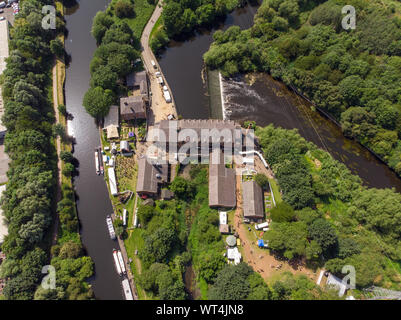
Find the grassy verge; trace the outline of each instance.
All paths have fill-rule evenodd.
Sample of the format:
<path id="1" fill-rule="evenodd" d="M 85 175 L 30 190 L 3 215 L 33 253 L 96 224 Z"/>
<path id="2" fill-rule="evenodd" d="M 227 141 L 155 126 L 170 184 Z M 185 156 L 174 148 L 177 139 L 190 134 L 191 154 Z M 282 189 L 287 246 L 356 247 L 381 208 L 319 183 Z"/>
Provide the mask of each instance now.
<path id="1" fill-rule="evenodd" d="M 282 202 L 282 197 L 280 193 L 279 188 L 276 181 L 273 179 L 269 179 L 269 180 L 273 193 L 276 204 Z"/>

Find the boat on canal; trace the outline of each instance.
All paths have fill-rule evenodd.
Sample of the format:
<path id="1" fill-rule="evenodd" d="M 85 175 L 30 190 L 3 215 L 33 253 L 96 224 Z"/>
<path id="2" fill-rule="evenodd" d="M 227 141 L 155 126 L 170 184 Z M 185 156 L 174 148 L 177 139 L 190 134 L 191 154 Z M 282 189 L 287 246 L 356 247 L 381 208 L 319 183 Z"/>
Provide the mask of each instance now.
<path id="1" fill-rule="evenodd" d="M 115 248 L 113 251 L 113 257 L 117 273 L 121 276 L 122 275 L 122 271 L 120 265 L 117 254 L 117 250 Z"/>
<path id="2" fill-rule="evenodd" d="M 96 148 L 95 150 L 95 158 L 96 174 L 99 175 L 100 175 L 99 159 L 98 152 Z"/>
<path id="3" fill-rule="evenodd" d="M 108 229 L 110 236 L 110 237 L 112 240 L 116 239 L 115 231 L 114 229 L 113 222 L 110 215 L 109 214 L 106 218 L 106 221 Z"/>
<path id="4" fill-rule="evenodd" d="M 129 283 L 128 279 L 126 277 L 123 281 L 122 279 L 122 283 L 125 299 L 128 300 L 134 300 Z"/>

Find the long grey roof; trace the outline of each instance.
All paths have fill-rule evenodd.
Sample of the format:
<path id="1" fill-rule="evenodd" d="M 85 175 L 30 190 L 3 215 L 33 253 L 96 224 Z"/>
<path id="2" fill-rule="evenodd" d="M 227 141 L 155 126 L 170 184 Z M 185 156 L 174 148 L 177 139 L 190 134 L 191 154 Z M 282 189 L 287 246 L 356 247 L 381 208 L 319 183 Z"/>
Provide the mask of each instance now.
<path id="1" fill-rule="evenodd" d="M 242 183 L 243 187 L 243 205 L 244 217 L 251 218 L 264 218 L 263 201 L 263 196 L 261 187 L 254 181 L 246 181 Z"/>
<path id="2" fill-rule="evenodd" d="M 236 178 L 234 169 L 226 168 L 224 161 L 223 153 L 219 149 L 219 163 L 215 163 L 212 158 L 213 154 L 210 155 L 209 173 L 209 206 L 216 207 L 234 208 L 236 205 Z"/>

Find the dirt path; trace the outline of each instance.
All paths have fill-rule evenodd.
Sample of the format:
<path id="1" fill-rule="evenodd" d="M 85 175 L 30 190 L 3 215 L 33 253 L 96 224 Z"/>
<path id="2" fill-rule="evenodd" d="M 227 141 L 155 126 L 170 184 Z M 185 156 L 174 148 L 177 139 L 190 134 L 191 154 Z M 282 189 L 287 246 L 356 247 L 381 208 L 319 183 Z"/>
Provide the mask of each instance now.
<path id="1" fill-rule="evenodd" d="M 247 228 L 249 227 L 253 228 L 253 226 L 242 223 L 242 207 L 241 176 L 237 174 L 236 179 L 237 207 L 234 218 L 234 228 L 238 233 L 241 240 L 241 250 L 243 254 L 243 261 L 246 262 L 267 281 L 276 275 L 284 271 L 288 271 L 294 274 L 303 274 L 309 277 L 309 278 L 315 282 L 320 272 L 306 269 L 304 265 L 291 266 L 287 261 L 280 261 L 270 254 L 268 249 L 261 249 L 257 247 L 257 243 L 250 239 Z M 258 172 L 264 173 L 271 177 L 271 172 L 255 159 L 255 168 L 258 168 Z"/>
<path id="2" fill-rule="evenodd" d="M 149 40 L 150 34 L 154 26 L 161 14 L 163 9 L 161 5 L 164 2 L 161 0 L 157 5 L 141 36 L 142 56 L 145 68 L 148 72 L 151 85 L 151 90 L 152 94 L 151 99 L 151 112 L 148 118 L 149 127 L 161 120 L 166 119 L 169 114 L 173 114 L 177 119 L 177 114 L 174 100 L 172 92 L 157 61 L 157 60 L 149 46 Z M 162 75 L 164 80 L 164 85 L 166 85 L 172 98 L 172 103 L 168 103 L 165 101 L 162 89 L 158 82 L 155 72 L 159 71 Z M 154 68 L 151 62 L 152 60 L 156 63 L 157 69 Z"/>
<path id="3" fill-rule="evenodd" d="M 60 123 L 60 117 L 58 108 L 59 104 L 58 85 L 58 69 L 60 68 L 60 64 L 59 64 L 56 59 L 52 70 L 53 86 L 52 91 L 53 89 L 53 106 L 55 114 L 57 124 Z M 61 167 L 62 165 L 60 157 L 61 147 L 61 138 L 57 136 L 56 143 L 57 155 L 58 159 L 57 164 L 58 172 L 57 183 L 56 200 L 57 202 L 61 200 L 61 191 L 62 171 Z M 55 220 L 52 235 L 52 245 L 55 245 L 57 241 L 59 222 L 58 216 L 56 213 Z"/>

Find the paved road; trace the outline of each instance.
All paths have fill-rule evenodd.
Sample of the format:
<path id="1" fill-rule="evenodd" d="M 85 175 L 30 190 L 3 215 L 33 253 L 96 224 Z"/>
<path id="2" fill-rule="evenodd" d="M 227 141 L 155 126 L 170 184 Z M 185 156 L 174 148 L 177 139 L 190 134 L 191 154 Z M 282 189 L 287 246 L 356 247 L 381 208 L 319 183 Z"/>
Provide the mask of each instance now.
<path id="1" fill-rule="evenodd" d="M 163 9 L 161 5 L 163 0 L 159 1 L 159 2 L 143 32 L 141 39 L 142 51 L 142 58 L 149 75 L 151 86 L 152 98 L 151 113 L 149 117 L 149 125 L 151 126 L 161 120 L 166 119 L 169 114 L 173 114 L 177 119 L 177 113 L 172 92 L 162 72 L 155 56 L 149 46 L 149 40 L 150 34 L 154 26 L 161 14 Z M 172 97 L 172 103 L 166 103 L 161 86 L 157 83 L 157 79 L 155 75 L 156 70 L 162 73 L 165 84 L 168 88 Z M 152 60 L 157 64 L 157 70 L 153 67 L 151 62 Z"/>

